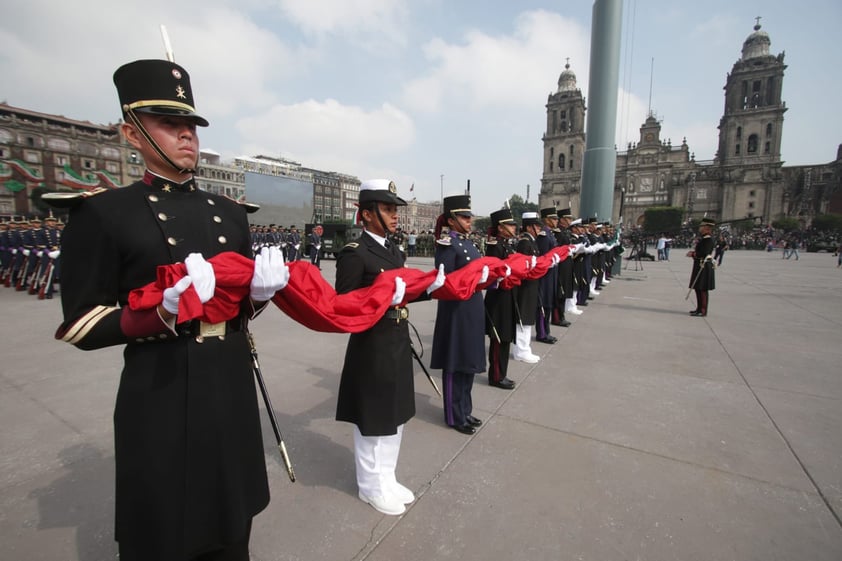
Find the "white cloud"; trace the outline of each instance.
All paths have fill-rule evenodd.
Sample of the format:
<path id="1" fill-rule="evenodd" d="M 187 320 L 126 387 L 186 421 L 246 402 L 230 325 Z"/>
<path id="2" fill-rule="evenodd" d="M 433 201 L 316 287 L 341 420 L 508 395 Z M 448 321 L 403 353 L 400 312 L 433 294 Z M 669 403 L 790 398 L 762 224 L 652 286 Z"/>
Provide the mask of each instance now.
<path id="1" fill-rule="evenodd" d="M 337 34 L 352 38 L 358 43 L 376 48 L 386 43 L 395 43 L 401 45 L 406 44 L 406 32 L 405 28 L 409 11 L 405 0 L 278 0 L 281 11 L 291 22 L 307 33 L 317 35 Z"/>
<path id="2" fill-rule="evenodd" d="M 544 11 L 523 12 L 516 20 L 514 34 L 497 37 L 478 31 L 469 31 L 460 45 L 450 44 L 437 37 L 425 45 L 424 51 L 434 68 L 428 73 L 410 82 L 404 89 L 403 98 L 409 106 L 422 111 L 438 111 L 445 104 L 455 104 L 461 107 L 483 109 L 493 106 L 534 106 L 537 100 L 545 99 L 547 94 L 556 89 L 548 77 L 559 74 L 563 70 L 565 57 L 570 57 L 573 66 L 585 76 L 588 63 L 589 32 L 575 21 L 560 15 Z M 584 88 L 581 77 L 578 86 Z"/>
<path id="3" fill-rule="evenodd" d="M 335 100 L 329 99 L 323 102 L 310 100 L 290 105 L 276 105 L 260 115 L 241 119 L 236 123 L 237 130 L 246 141 L 244 149 L 247 154 L 283 155 L 298 160 L 309 166 L 369 177 L 375 172 L 388 170 L 388 166 L 379 163 L 409 148 L 415 139 L 415 125 L 407 114 L 387 103 L 374 110 L 367 111 L 363 108 L 343 105 Z M 359 162 L 370 162 L 364 169 Z"/>

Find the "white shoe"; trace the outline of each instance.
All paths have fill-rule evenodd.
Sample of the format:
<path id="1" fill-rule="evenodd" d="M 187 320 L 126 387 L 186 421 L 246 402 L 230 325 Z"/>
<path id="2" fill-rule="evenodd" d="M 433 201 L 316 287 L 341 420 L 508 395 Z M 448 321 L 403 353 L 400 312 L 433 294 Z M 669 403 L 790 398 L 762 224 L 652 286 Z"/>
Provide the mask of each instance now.
<path id="1" fill-rule="evenodd" d="M 361 500 L 371 505 L 376 510 L 384 514 L 397 516 L 405 513 L 406 509 L 403 503 L 394 497 L 385 497 L 381 496 L 373 497 L 369 497 L 360 492 L 357 494 Z"/>
<path id="2" fill-rule="evenodd" d="M 600 292 L 596 290 L 592 289 L 589 293 L 591 295 L 596 296 L 600 295 Z"/>
<path id="3" fill-rule="evenodd" d="M 396 481 L 394 485 L 392 486 L 391 491 L 395 498 L 399 501 L 404 504 L 409 504 L 415 501 L 415 496 L 411 490 L 400 483 Z"/>
<path id="4" fill-rule="evenodd" d="M 575 315 L 580 315 L 584 313 L 584 311 L 578 308 L 573 308 L 565 311 L 565 313 L 571 313 Z"/>
<path id="5" fill-rule="evenodd" d="M 513 355 L 513 358 L 518 361 L 530 364 L 534 364 L 540 362 L 540 356 L 532 354 L 527 354 L 529 355 L 525 355 L 519 356 L 517 355 Z"/>
<path id="6" fill-rule="evenodd" d="M 604 284 L 610 284 L 611 281 L 610 281 L 606 279 L 605 279 L 601 282 Z"/>

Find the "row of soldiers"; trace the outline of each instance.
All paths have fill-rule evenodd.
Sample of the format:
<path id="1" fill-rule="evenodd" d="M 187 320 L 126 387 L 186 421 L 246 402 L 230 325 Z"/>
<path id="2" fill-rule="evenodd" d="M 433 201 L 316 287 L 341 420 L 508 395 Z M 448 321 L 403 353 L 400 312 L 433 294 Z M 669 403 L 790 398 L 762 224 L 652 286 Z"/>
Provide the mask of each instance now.
<path id="1" fill-rule="evenodd" d="M 535 329 L 535 341 L 553 345 L 558 339 L 551 334 L 551 326 L 567 327 L 571 323 L 565 318 L 566 314 L 582 315 L 583 309 L 610 281 L 615 260 L 622 250 L 618 233 L 610 223 L 599 223 L 595 217 L 584 220 L 573 217 L 569 208 L 560 210 L 550 206 L 537 212 L 523 212 L 520 235 L 516 235 L 516 223 L 509 209 L 503 209 L 492 213 L 485 254 L 504 259 L 515 253 L 537 257 L 548 253 L 557 246 L 570 245 L 571 253 L 569 257 L 558 261 L 540 278 L 523 281 L 520 285 L 510 290 L 491 289 L 486 291 L 486 334 L 490 337 L 488 378 L 490 385 L 511 390 L 516 384 L 507 377 L 509 353 L 512 342 L 511 356 L 516 360 L 528 363 L 537 363 L 541 358 L 531 350 L 533 325 Z"/>
<path id="2" fill-rule="evenodd" d="M 23 218 L 13 217 L 9 220 L 0 220 L 0 284 L 33 295 L 37 295 L 39 299 L 51 299 L 55 291 L 55 286 L 59 280 L 59 264 L 61 235 L 64 224 L 51 214 L 42 220 L 37 217 L 27 220 Z"/>
<path id="3" fill-rule="evenodd" d="M 307 258 L 316 266 L 320 265 L 323 228 L 319 225 L 314 226 L 310 233 L 303 237 L 295 225 L 286 228 L 272 223 L 267 226 L 261 225 L 251 225 L 250 230 L 253 251 L 257 254 L 263 247 L 276 247 L 280 248 L 286 262 L 290 262 Z M 306 240 L 305 248 L 301 248 L 302 242 Z"/>

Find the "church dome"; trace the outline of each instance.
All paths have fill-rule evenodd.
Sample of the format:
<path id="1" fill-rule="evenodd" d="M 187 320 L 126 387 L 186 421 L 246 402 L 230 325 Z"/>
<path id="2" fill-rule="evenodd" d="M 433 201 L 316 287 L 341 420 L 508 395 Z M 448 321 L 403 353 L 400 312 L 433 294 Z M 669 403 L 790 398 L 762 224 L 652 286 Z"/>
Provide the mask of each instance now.
<path id="1" fill-rule="evenodd" d="M 754 32 L 749 35 L 743 44 L 742 51 L 742 61 L 765 56 L 769 56 L 770 52 L 771 41 L 768 33 L 762 30 L 759 21 L 754 27 Z"/>
<path id="2" fill-rule="evenodd" d="M 561 74 L 558 81 L 558 92 L 573 91 L 577 90 L 576 79 L 576 75 L 570 68 L 569 61 L 565 66 L 565 70 Z"/>

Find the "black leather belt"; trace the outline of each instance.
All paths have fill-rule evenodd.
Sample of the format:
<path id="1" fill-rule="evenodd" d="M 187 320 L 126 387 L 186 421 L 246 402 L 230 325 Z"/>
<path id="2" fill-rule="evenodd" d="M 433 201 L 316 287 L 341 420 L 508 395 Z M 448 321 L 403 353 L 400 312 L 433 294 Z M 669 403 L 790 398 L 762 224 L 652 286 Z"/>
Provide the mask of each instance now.
<path id="1" fill-rule="evenodd" d="M 178 335 L 184 337 L 195 337 L 199 338 L 210 337 L 223 337 L 227 334 L 244 330 L 244 320 L 239 316 L 228 321 L 212 324 L 198 320 L 194 320 L 182 323 L 176 325 L 175 329 Z"/>
<path id="2" fill-rule="evenodd" d="M 384 316 L 385 319 L 390 319 L 398 321 L 407 320 L 409 316 L 409 312 L 408 308 L 404 307 L 397 308 L 391 308 L 387 310 Z"/>

